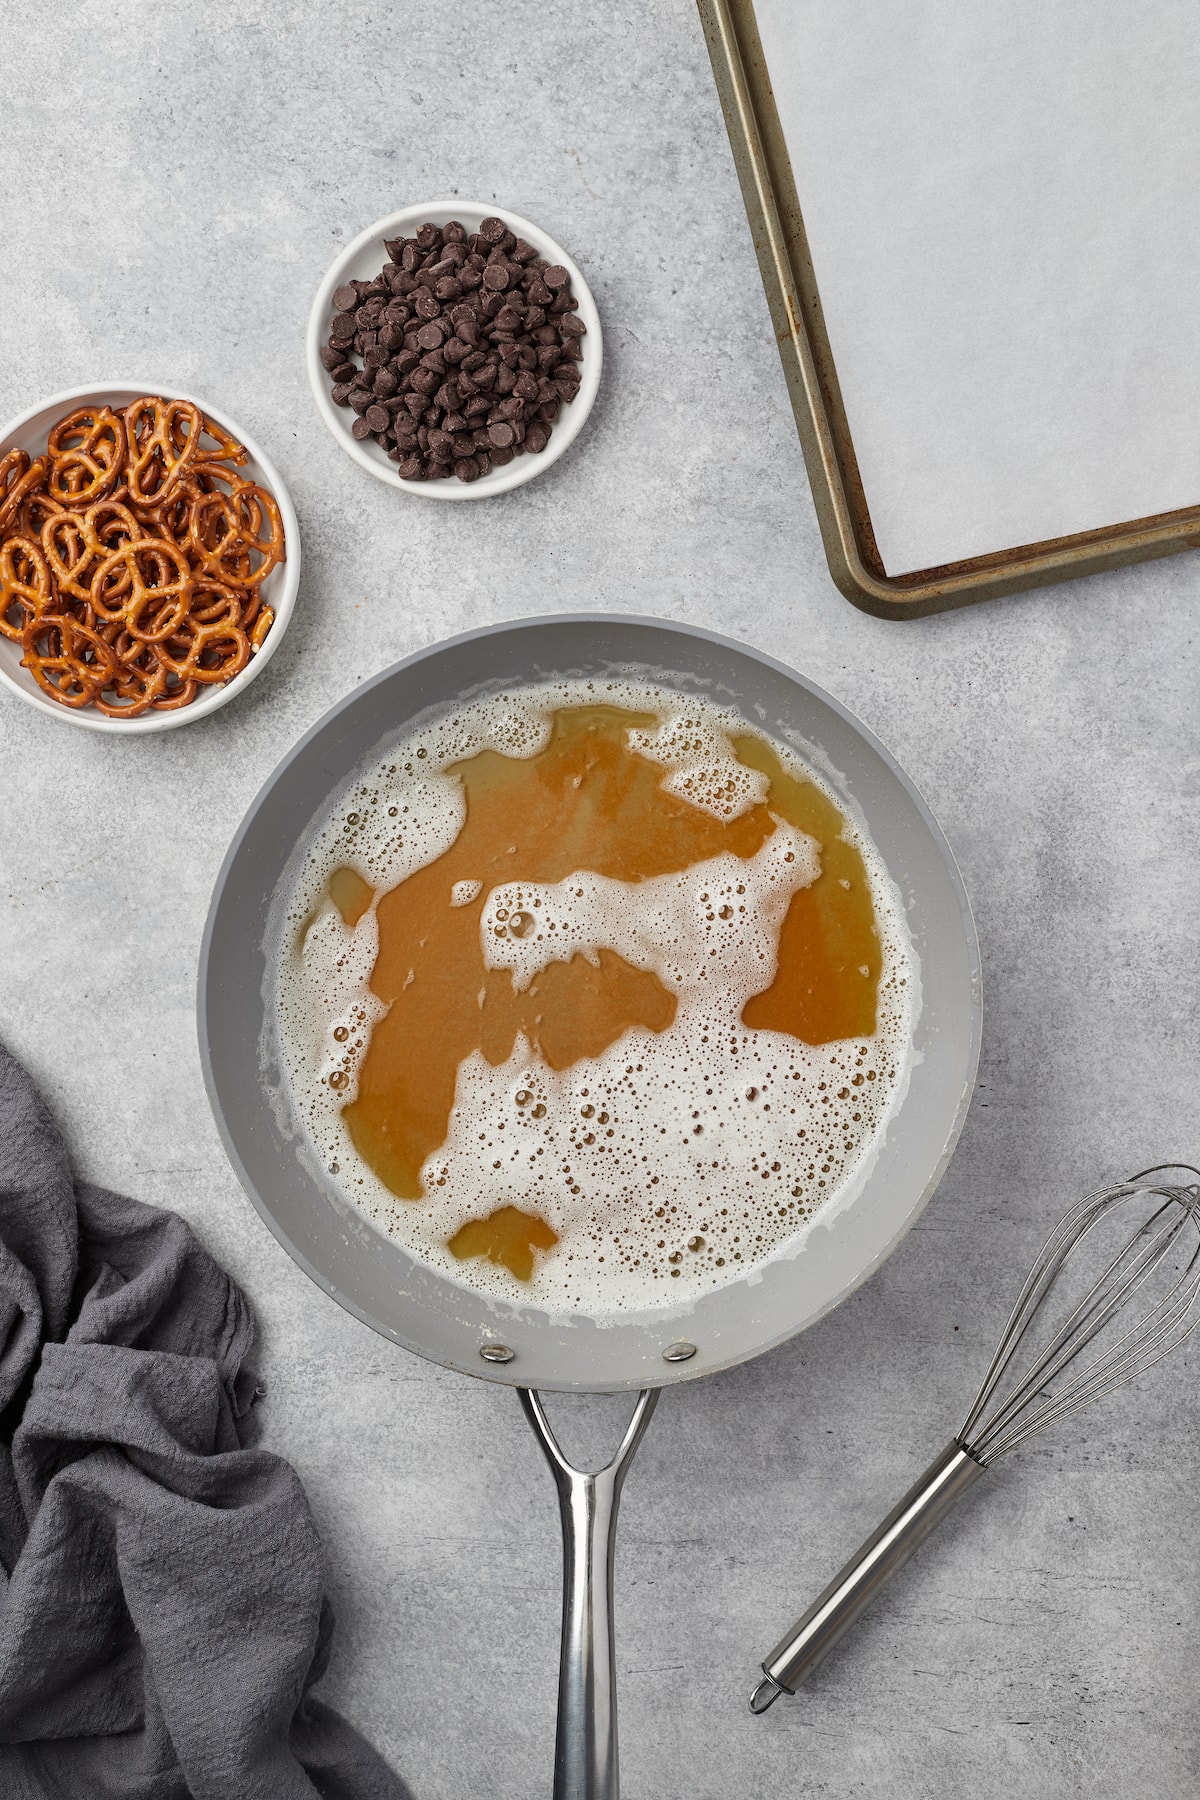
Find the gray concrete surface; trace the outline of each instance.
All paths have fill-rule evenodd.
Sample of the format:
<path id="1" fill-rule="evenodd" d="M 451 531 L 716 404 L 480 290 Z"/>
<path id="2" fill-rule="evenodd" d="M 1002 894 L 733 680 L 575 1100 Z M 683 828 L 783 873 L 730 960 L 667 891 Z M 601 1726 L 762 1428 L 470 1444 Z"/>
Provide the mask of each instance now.
<path id="1" fill-rule="evenodd" d="M 988 1010 L 978 1095 L 952 1167 L 919 1227 L 874 1281 L 818 1328 L 752 1366 L 667 1396 L 627 1486 L 617 1575 L 624 1781 L 628 1800 L 715 1800 L 771 1795 L 1149 1799 L 1200 1792 L 1200 1589 L 1192 1533 L 1200 1471 L 1193 1358 L 1028 1451 L 983 1486 L 803 1695 L 755 1722 L 744 1705 L 756 1660 L 957 1425 L 1027 1259 L 1068 1199 L 1134 1166 L 1197 1149 L 1197 558 L 1182 559 L 900 627 L 853 612 L 828 578 L 702 37 L 688 0 L 585 10 L 554 0 L 451 8 L 202 4 L 191 8 L 32 2 L 2 23 L 6 176 L 0 192 L 0 416 L 70 384 L 128 375 L 192 388 L 238 416 L 278 460 L 302 517 L 306 565 L 295 623 L 272 667 L 240 705 L 161 740 L 100 741 L 0 698 L 0 1031 L 46 1086 L 83 1173 L 182 1211 L 249 1289 L 262 1323 L 268 1440 L 301 1470 L 326 1538 L 340 1633 L 324 1692 L 374 1738 L 424 1800 L 524 1800 L 549 1791 L 559 1599 L 557 1527 L 551 1485 L 512 1397 L 398 1353 L 314 1291 L 256 1220 L 223 1157 L 201 1087 L 192 1011 L 197 947 L 212 880 L 240 813 L 285 747 L 335 699 L 392 659 L 469 624 L 542 611 L 610 605 L 707 623 L 794 663 L 853 707 L 898 753 L 937 811 L 962 863 L 982 937 Z M 325 435 L 305 387 L 301 337 L 311 293 L 337 246 L 385 211 L 449 189 L 494 198 L 541 222 L 587 270 L 607 327 L 607 377 L 588 432 L 546 477 L 498 501 L 450 509 L 393 495 L 360 474 Z M 607 1429 L 596 1406 L 558 1408 L 578 1436 Z"/>

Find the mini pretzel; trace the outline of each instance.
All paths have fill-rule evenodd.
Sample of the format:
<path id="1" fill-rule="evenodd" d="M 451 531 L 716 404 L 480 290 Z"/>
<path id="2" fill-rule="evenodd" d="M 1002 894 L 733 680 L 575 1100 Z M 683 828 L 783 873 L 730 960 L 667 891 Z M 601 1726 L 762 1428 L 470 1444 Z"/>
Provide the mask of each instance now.
<path id="1" fill-rule="evenodd" d="M 169 687 L 164 695 L 152 701 L 152 709 L 161 711 L 178 710 L 190 704 L 197 694 L 199 684 L 194 680 L 184 680 L 174 687 Z"/>
<path id="2" fill-rule="evenodd" d="M 260 612 L 254 628 L 250 633 L 250 638 L 252 654 L 257 654 L 261 649 L 274 621 L 275 614 L 271 608 L 263 607 Z"/>
<path id="3" fill-rule="evenodd" d="M 41 543 L 46 562 L 59 591 L 86 602 L 90 600 L 89 580 L 96 558 L 96 552 L 85 531 L 83 521 L 76 515 L 65 510 L 52 516 L 44 525 L 41 535 Z"/>
<path id="4" fill-rule="evenodd" d="M 225 461 L 240 466 L 247 462 L 247 450 L 226 430 L 204 415 L 202 422 L 203 437 L 196 456 L 196 465 L 219 465 Z M 212 449 L 203 439 L 209 439 L 217 447 Z"/>
<path id="5" fill-rule="evenodd" d="M 152 705 L 167 693 L 168 673 L 155 656 L 146 657 L 144 645 L 137 648 L 144 654 L 138 656 L 120 657 L 111 689 L 97 693 L 94 703 L 100 711 L 110 717 L 121 718 L 137 717 L 149 710 Z M 115 700 L 108 697 L 110 691 L 116 695 Z"/>
<path id="6" fill-rule="evenodd" d="M 29 469 L 31 460 L 27 453 L 21 449 L 14 447 L 0 457 L 0 509 L 5 508 L 14 485 Z"/>
<path id="7" fill-rule="evenodd" d="M 179 547 L 165 539 L 143 537 L 119 547 L 100 562 L 92 578 L 89 599 L 99 621 L 122 623 L 134 639 L 156 643 L 171 636 L 187 618 L 194 581 L 186 557 Z"/>
<path id="8" fill-rule="evenodd" d="M 228 623 L 246 628 L 246 591 L 233 588 L 211 577 L 203 575 L 195 579 L 189 616 L 199 624 Z"/>
<path id="9" fill-rule="evenodd" d="M 255 483 L 243 483 L 229 497 L 217 491 L 198 496 L 193 504 L 188 543 L 194 555 L 219 579 L 241 586 L 257 585 L 285 556 L 282 521 L 274 497 Z"/>
<path id="10" fill-rule="evenodd" d="M 40 546 L 34 540 L 13 535 L 0 546 L 0 633 L 15 641 L 21 641 L 26 626 L 48 611 L 52 603 L 52 588 L 50 574 Z"/>
<path id="11" fill-rule="evenodd" d="M 145 535 L 141 525 L 131 510 L 124 503 L 108 497 L 92 505 L 83 515 L 82 526 L 89 543 L 97 556 L 102 557 L 128 543 L 136 542 Z"/>
<path id="12" fill-rule="evenodd" d="M 129 446 L 124 476 L 130 499 L 136 505 L 158 507 L 171 497 L 197 455 L 204 424 L 199 410 L 191 402 L 147 396 L 127 407 L 124 417 Z"/>
<path id="13" fill-rule="evenodd" d="M 62 513 L 65 509 L 44 491 L 36 489 L 26 493 L 22 500 L 14 523 L 17 531 L 20 535 L 40 540 L 42 531 L 49 519 Z"/>
<path id="14" fill-rule="evenodd" d="M 105 407 L 80 409 L 58 422 L 50 431 L 47 447 L 51 465 L 47 486 L 52 497 L 65 505 L 80 507 L 90 504 L 108 492 L 120 478 L 126 458 L 127 443 L 125 425 L 121 417 Z"/>
<path id="15" fill-rule="evenodd" d="M 116 675 L 116 661 L 111 651 L 97 632 L 65 614 L 46 613 L 28 623 L 21 636 L 24 653 L 21 660 L 39 686 L 53 698 L 75 710 L 93 702 Z"/>
<path id="16" fill-rule="evenodd" d="M 244 668 L 251 654 L 250 640 L 239 625 L 230 621 L 198 622 L 189 616 L 169 641 L 156 649 L 159 659 L 171 673 L 183 680 L 191 680 L 204 684 L 225 683 Z"/>
<path id="17" fill-rule="evenodd" d="M 5 533 L 13 522 L 26 497 L 42 486 L 48 467 L 47 458 L 43 456 L 29 462 L 23 452 L 15 453 L 25 460 L 25 468 L 10 479 L 0 507 L 0 534 Z"/>

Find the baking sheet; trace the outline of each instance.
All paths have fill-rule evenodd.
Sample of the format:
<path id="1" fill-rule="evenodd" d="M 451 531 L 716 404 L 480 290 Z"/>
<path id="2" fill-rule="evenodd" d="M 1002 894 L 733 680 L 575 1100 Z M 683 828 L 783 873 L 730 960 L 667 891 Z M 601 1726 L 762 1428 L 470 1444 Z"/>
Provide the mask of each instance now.
<path id="1" fill-rule="evenodd" d="M 1200 110 L 1200 12 L 1178 0 L 1155 0 L 1135 10 L 1104 0 L 1044 6 L 964 0 L 860 0 L 852 9 L 821 0 L 756 0 L 757 21 L 809 238 L 830 341 L 880 553 L 889 576 L 1187 506 L 1200 502 Z"/>

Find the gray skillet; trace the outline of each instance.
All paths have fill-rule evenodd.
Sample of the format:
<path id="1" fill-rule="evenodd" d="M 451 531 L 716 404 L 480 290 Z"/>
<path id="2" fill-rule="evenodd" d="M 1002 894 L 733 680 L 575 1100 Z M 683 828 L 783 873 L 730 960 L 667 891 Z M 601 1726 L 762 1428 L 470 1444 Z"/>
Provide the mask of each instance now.
<path id="1" fill-rule="evenodd" d="M 867 1278 L 888 1256 L 919 1215 L 946 1167 L 970 1103 L 982 1017 L 978 949 L 966 894 L 950 850 L 919 793 L 882 745 L 830 696 L 772 658 L 698 628 L 648 618 L 581 614 L 523 620 L 470 632 L 413 655 L 355 689 L 300 739 L 270 776 L 240 825 L 218 876 L 201 949 L 198 1003 L 200 1050 L 208 1093 L 229 1158 L 263 1221 L 311 1278 L 357 1317 L 411 1352 L 517 1390 L 558 1484 L 564 1531 L 564 1613 L 554 1800 L 616 1800 L 618 1776 L 611 1605 L 613 1540 L 621 1482 L 662 1386 L 745 1362 L 814 1323 Z M 449 707 L 469 696 L 556 678 L 616 672 L 707 694 L 808 755 L 858 813 L 903 897 L 920 972 L 922 1001 L 908 1086 L 865 1183 L 851 1199 L 819 1215 L 799 1250 L 684 1306 L 627 1313 L 611 1321 L 554 1318 L 530 1305 L 488 1298 L 415 1261 L 360 1213 L 321 1172 L 290 1112 L 274 1036 L 269 974 L 274 936 L 303 846 L 342 784 L 391 735 L 428 707 Z M 639 1403 L 616 1459 L 598 1474 L 575 1471 L 561 1454 L 537 1397 L 536 1390 L 639 1391 Z"/>

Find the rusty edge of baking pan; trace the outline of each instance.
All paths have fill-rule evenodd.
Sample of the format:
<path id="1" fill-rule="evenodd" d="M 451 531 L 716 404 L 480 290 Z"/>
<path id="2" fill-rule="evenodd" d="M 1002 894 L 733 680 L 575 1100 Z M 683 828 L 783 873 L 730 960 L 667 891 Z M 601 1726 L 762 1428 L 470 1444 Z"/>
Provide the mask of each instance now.
<path id="1" fill-rule="evenodd" d="M 1200 505 L 890 577 L 879 556 L 827 333 L 803 221 L 755 19 L 753 0 L 697 0 L 789 389 L 831 576 L 842 594 L 859 608 L 880 617 L 904 619 L 1200 547 Z"/>

